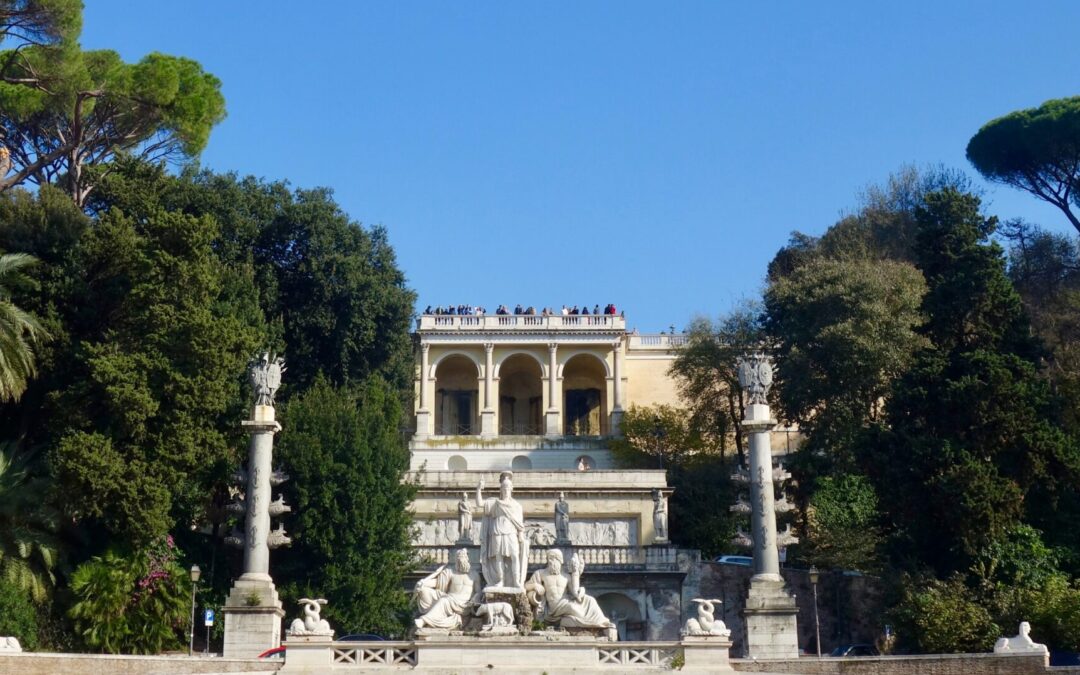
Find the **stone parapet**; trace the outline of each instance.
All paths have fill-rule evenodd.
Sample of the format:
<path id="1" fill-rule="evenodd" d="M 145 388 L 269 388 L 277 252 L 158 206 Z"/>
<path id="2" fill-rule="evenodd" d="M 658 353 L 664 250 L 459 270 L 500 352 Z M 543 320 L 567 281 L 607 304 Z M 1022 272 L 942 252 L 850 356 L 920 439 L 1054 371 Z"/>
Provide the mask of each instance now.
<path id="1" fill-rule="evenodd" d="M 731 663 L 736 672 L 785 673 L 807 675 L 1037 675 L 1043 675 L 1049 672 L 1058 673 L 1057 669 L 1048 670 L 1048 656 L 1040 654 L 995 655 L 978 653 L 974 654 L 914 655 L 841 658 L 825 658 L 807 657 L 792 659 L 733 659 Z"/>

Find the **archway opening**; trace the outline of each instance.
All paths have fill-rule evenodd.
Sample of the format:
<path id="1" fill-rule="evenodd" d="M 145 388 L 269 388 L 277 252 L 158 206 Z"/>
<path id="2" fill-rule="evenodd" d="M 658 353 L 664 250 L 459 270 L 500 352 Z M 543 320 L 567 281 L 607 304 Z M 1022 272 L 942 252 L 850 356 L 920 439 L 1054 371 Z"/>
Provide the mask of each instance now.
<path id="1" fill-rule="evenodd" d="M 479 431 L 478 380 L 478 368 L 472 361 L 462 355 L 453 355 L 440 362 L 436 369 L 435 427 L 437 435 L 474 435 Z"/>
<path id="2" fill-rule="evenodd" d="M 595 356 L 580 354 L 570 359 L 563 368 L 564 416 L 564 433 L 569 436 L 598 436 L 608 433 L 606 373 L 603 363 Z"/>
<path id="3" fill-rule="evenodd" d="M 542 420 L 543 390 L 541 366 L 536 360 L 524 354 L 515 354 L 505 360 L 499 368 L 499 435 L 539 435 L 543 433 Z"/>
<path id="4" fill-rule="evenodd" d="M 604 613 L 617 627 L 619 641 L 643 641 L 645 637 L 645 626 L 637 603 L 622 593 L 607 593 L 597 596 L 597 602 Z"/>

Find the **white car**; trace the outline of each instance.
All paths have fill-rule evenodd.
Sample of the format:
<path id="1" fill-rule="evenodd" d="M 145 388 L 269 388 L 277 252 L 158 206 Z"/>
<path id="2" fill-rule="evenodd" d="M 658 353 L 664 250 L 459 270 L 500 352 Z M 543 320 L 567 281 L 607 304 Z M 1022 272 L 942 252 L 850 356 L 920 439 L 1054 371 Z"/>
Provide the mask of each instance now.
<path id="1" fill-rule="evenodd" d="M 749 556 L 726 555 L 715 558 L 713 562 L 721 564 L 733 565 L 749 567 L 753 566 L 753 558 Z"/>

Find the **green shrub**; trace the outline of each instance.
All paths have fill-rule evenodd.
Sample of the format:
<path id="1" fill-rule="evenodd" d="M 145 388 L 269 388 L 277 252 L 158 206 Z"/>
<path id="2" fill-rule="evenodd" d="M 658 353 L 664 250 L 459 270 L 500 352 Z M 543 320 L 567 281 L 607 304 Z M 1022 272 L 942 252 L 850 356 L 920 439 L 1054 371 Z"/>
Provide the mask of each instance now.
<path id="1" fill-rule="evenodd" d="M 969 653 L 990 651 L 996 639 L 1002 635 L 1001 629 L 992 619 L 988 609 L 972 599 L 972 593 L 961 575 L 955 575 L 946 581 L 934 579 L 913 579 L 906 576 L 902 578 L 901 601 L 891 612 L 903 645 L 909 650 L 922 653 Z"/>
<path id="2" fill-rule="evenodd" d="M 153 654 L 181 646 L 181 635 L 188 623 L 190 582 L 184 569 L 177 564 L 178 551 L 168 536 L 145 549 L 132 552 L 111 549 L 80 566 L 72 577 L 71 590 L 76 599 L 69 612 L 77 633 L 88 648 L 110 653 Z"/>
<path id="3" fill-rule="evenodd" d="M 0 635 L 17 637 L 23 649 L 32 651 L 39 649 L 39 610 L 34 604 L 28 591 L 6 581 L 0 578 Z"/>

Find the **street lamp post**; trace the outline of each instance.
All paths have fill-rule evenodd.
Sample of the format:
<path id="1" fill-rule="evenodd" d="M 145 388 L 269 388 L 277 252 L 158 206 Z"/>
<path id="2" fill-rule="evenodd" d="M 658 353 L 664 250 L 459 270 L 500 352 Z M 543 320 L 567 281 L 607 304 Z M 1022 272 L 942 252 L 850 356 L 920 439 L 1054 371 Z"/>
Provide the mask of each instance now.
<path id="1" fill-rule="evenodd" d="M 195 623 L 195 603 L 196 587 L 201 574 L 200 568 L 196 565 L 192 565 L 189 572 L 190 578 L 192 583 L 190 624 L 189 639 L 189 656 L 193 656 L 194 629 Z"/>
<path id="2" fill-rule="evenodd" d="M 819 571 L 815 566 L 811 566 L 809 573 L 809 578 L 813 588 L 815 632 L 816 636 L 817 657 L 821 659 L 820 625 L 819 621 L 818 600 L 818 583 L 820 575 Z"/>

